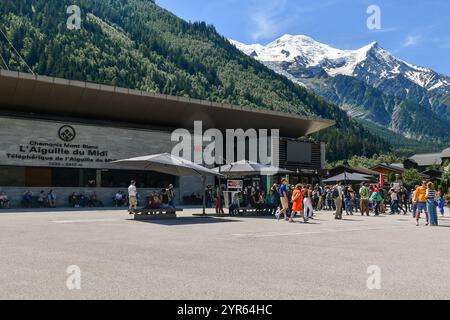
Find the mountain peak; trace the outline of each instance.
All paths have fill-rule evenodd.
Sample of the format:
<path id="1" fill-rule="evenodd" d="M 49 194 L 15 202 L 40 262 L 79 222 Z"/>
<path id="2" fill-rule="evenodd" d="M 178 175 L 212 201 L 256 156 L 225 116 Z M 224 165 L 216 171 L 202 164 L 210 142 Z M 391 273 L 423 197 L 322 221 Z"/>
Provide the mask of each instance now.
<path id="1" fill-rule="evenodd" d="M 345 75 L 366 79 L 370 84 L 377 83 L 382 79 L 393 79 L 401 75 L 418 85 L 428 90 L 442 90 L 449 93 L 450 83 L 449 77 L 438 74 L 432 70 L 416 66 L 403 61 L 384 49 L 375 41 L 356 50 L 341 50 L 319 42 L 308 36 L 286 34 L 264 46 L 259 44 L 247 45 L 234 42 L 238 49 L 260 61 L 271 63 L 287 63 L 296 67 L 313 70 L 314 75 L 320 68 L 330 76 Z"/>

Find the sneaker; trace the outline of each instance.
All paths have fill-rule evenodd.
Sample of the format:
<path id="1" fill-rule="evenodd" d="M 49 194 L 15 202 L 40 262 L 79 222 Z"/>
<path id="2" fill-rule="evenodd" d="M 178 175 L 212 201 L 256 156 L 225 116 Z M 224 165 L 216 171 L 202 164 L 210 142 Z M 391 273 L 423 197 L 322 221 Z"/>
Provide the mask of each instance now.
<path id="1" fill-rule="evenodd" d="M 416 226 L 419 226 L 419 221 L 417 220 L 416 222 Z"/>

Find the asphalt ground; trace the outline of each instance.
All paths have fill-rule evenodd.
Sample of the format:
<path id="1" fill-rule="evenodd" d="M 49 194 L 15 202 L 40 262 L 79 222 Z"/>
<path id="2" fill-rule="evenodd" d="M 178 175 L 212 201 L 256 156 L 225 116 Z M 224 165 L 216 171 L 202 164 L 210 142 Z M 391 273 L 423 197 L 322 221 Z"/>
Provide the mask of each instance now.
<path id="1" fill-rule="evenodd" d="M 318 212 L 315 220 L 307 224 L 299 223 L 292 224 L 266 217 L 198 217 L 199 210 L 189 208 L 175 220 L 167 220 L 140 222 L 132 220 L 126 212 L 114 210 L 23 213 L 16 211 L 8 213 L 0 212 L 0 299 L 264 299 L 450 299 L 450 282 L 448 278 L 450 262 L 450 213 L 446 212 L 448 218 L 441 218 L 439 227 L 426 227 L 423 220 L 418 228 L 410 216 L 383 216 L 377 217 L 345 216 L 343 221 L 335 221 L 331 212 Z M 68 266 L 78 266 L 81 277 L 74 278 L 78 272 L 68 274 Z M 81 289 L 69 290 L 67 285 L 68 279 L 70 288 L 79 283 Z"/>

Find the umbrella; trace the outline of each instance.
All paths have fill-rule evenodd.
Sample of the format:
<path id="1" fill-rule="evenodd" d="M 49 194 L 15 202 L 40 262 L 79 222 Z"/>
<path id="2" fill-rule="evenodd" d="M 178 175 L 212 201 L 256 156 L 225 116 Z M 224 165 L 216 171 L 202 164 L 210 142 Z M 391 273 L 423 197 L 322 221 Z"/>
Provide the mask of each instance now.
<path id="1" fill-rule="evenodd" d="M 293 174 L 294 172 L 287 170 L 271 166 L 266 165 L 251 161 L 246 160 L 242 160 L 237 162 L 221 166 L 213 169 L 216 172 L 229 176 L 243 176 L 264 175 L 268 176 L 272 175 L 281 174 Z"/>
<path id="2" fill-rule="evenodd" d="M 140 170 L 147 170 L 178 176 L 198 176 L 202 177 L 205 191 L 206 177 L 209 176 L 221 176 L 221 174 L 217 172 L 180 157 L 178 157 L 168 153 L 162 153 L 164 154 L 159 154 L 126 159 L 110 162 L 114 164 Z M 206 203 L 205 194 L 203 196 L 203 213 L 205 214 Z"/>
<path id="3" fill-rule="evenodd" d="M 359 174 L 356 174 L 345 172 L 338 175 L 322 181 L 325 183 L 340 182 L 369 182 L 369 180 L 363 176 Z"/>

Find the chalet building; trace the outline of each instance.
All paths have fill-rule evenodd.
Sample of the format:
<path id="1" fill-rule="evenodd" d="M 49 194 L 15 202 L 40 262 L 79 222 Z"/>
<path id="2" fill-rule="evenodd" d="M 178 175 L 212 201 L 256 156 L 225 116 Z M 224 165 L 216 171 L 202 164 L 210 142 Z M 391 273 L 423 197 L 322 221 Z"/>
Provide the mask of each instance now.
<path id="1" fill-rule="evenodd" d="M 417 154 L 405 160 L 404 165 L 406 169 L 416 169 L 420 172 L 423 172 L 427 170 L 432 167 L 439 166 L 443 164 L 443 158 L 444 152 L 440 153 Z M 450 153 L 450 149 L 446 149 L 448 150 L 445 154 Z"/>

